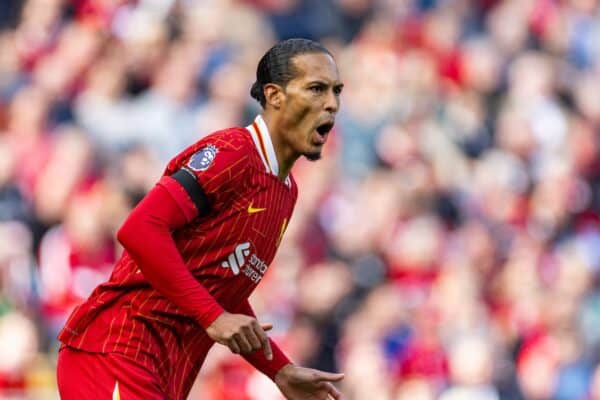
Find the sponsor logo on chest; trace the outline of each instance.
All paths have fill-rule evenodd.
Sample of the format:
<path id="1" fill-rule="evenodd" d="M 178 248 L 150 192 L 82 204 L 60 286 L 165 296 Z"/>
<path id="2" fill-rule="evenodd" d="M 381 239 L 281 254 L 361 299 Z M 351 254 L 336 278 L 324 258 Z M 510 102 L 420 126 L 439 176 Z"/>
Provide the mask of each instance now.
<path id="1" fill-rule="evenodd" d="M 236 246 L 233 252 L 228 255 L 227 259 L 221 263 L 221 268 L 230 268 L 234 275 L 238 275 L 241 273 L 248 277 L 252 282 L 256 283 L 260 282 L 268 267 L 268 265 L 254 253 L 251 252 L 251 245 L 249 242 L 245 242 Z"/>

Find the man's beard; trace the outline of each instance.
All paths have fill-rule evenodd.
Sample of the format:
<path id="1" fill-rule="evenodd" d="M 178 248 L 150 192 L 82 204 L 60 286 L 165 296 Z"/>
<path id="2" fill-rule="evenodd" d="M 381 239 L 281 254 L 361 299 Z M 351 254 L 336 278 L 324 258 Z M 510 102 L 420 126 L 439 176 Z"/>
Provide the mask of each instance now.
<path id="1" fill-rule="evenodd" d="M 309 160 L 310 161 L 316 161 L 320 159 L 321 157 L 321 151 L 314 153 L 304 153 L 305 158 Z"/>

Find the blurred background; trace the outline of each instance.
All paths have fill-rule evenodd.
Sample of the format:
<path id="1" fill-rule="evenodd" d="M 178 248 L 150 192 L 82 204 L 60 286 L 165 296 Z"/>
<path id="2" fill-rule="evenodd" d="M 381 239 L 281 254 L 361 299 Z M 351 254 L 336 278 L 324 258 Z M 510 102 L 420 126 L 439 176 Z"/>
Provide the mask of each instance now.
<path id="1" fill-rule="evenodd" d="M 321 162 L 300 161 L 293 170 L 301 190 L 296 210 L 275 262 L 251 301 L 262 320 L 275 324 L 273 335 L 297 364 L 347 373 L 341 387 L 348 400 L 600 400 L 600 5 L 594 0 L 34 0 L 0 0 L 0 399 L 55 399 L 56 336 L 70 310 L 106 278 L 121 250 L 113 236 L 129 211 L 154 184 L 167 161 L 182 148 L 217 129 L 248 124 L 261 109 L 248 95 L 259 57 L 280 38 L 305 37 L 322 41 L 335 54 L 345 86 L 337 124 Z M 189 399 L 280 400 L 275 385 L 222 346 L 215 346 Z"/>

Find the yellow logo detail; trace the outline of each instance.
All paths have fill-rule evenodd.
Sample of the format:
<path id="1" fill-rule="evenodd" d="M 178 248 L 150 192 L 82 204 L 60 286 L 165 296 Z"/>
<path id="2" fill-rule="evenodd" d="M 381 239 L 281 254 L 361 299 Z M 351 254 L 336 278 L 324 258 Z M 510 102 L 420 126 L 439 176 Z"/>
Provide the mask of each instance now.
<path id="1" fill-rule="evenodd" d="M 251 202 L 250 205 L 248 207 L 247 212 L 250 214 L 261 212 L 267 209 L 265 208 L 254 208 Z"/>
<path id="2" fill-rule="evenodd" d="M 120 394 L 118 380 L 115 385 L 112 397 L 112 400 L 120 400 Z"/>
<path id="3" fill-rule="evenodd" d="M 286 217 L 283 221 L 280 232 L 279 236 L 276 242 L 276 247 L 278 247 L 282 239 L 284 234 L 287 227 L 287 219 Z"/>

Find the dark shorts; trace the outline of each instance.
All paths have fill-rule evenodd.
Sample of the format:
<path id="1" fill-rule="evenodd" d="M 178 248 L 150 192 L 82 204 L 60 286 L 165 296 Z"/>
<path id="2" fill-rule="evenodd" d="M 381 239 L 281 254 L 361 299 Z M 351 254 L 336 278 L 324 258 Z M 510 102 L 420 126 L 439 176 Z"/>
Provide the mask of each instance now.
<path id="1" fill-rule="evenodd" d="M 126 400 L 138 399 L 161 400 L 166 399 L 155 378 L 148 370 L 138 365 L 133 361 L 115 353 L 91 353 L 64 346 L 59 352 L 57 370 L 57 376 L 59 393 L 62 400 L 85 400 L 89 399 Z"/>

